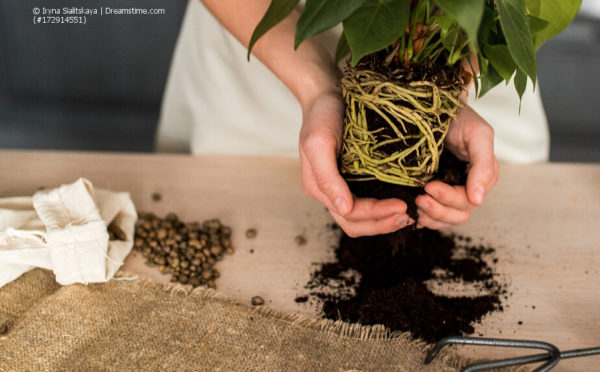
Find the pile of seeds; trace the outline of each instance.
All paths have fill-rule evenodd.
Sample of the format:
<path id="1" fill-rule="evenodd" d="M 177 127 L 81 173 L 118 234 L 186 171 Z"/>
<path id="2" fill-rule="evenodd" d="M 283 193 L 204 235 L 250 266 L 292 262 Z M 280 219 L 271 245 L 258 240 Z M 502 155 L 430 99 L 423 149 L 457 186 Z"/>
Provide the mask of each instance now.
<path id="1" fill-rule="evenodd" d="M 217 261 L 223 260 L 224 254 L 233 254 L 234 250 L 231 244 L 231 228 L 223 225 L 218 219 L 206 220 L 201 225 L 197 222 L 185 223 L 179 220 L 178 216 L 172 212 L 163 219 L 158 217 L 151 213 L 140 212 L 135 231 L 134 249 L 142 253 L 149 265 L 158 266 L 158 270 L 163 273 L 171 273 L 171 282 L 179 282 L 183 284 L 190 284 L 194 287 L 204 285 L 210 288 L 216 288 L 215 280 L 220 276 L 219 272 L 213 267 Z"/>

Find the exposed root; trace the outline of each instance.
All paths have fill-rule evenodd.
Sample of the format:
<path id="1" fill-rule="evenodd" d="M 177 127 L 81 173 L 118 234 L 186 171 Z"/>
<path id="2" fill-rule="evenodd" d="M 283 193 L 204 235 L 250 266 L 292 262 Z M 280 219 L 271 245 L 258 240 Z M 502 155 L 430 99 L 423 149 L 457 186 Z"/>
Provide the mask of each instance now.
<path id="1" fill-rule="evenodd" d="M 462 105 L 459 99 L 462 88 L 461 84 L 440 86 L 430 81 L 410 81 L 406 70 L 396 70 L 389 77 L 382 73 L 362 68 L 353 68 L 348 65 L 341 83 L 346 108 L 341 163 L 341 171 L 352 180 L 376 180 L 406 186 L 422 186 L 433 177 L 438 168 L 444 140 L 451 122 Z M 382 127 L 377 128 L 371 121 L 379 115 Z"/>

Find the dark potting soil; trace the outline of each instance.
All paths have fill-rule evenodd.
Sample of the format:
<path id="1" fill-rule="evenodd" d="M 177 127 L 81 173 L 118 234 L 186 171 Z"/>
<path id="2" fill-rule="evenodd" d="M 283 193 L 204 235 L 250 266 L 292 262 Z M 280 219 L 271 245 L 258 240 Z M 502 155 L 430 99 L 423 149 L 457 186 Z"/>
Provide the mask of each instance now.
<path id="1" fill-rule="evenodd" d="M 452 236 L 446 236 L 437 231 L 422 229 L 371 237 L 351 238 L 343 234 L 333 262 L 321 264 L 305 288 L 309 290 L 310 297 L 320 299 L 322 303 L 322 315 L 326 318 L 360 323 L 364 325 L 382 324 L 394 331 L 409 331 L 416 337 L 428 342 L 434 342 L 446 336 L 474 333 L 473 322 L 480 321 L 485 314 L 502 308 L 500 296 L 506 294 L 506 289 L 496 279 L 492 268 L 489 264 L 495 249 L 471 244 Z M 470 284 L 478 293 L 471 297 L 449 297 L 434 293 L 427 285 L 426 281 L 459 289 Z M 299 296 L 297 302 L 306 302 L 307 295 Z"/>

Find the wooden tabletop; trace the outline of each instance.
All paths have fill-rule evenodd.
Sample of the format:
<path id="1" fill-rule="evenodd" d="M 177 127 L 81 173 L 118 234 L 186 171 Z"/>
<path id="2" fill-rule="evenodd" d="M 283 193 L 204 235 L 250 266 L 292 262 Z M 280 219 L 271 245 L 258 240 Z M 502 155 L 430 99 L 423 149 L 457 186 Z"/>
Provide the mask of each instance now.
<path id="1" fill-rule="evenodd" d="M 119 154 L 13 151 L 0 151 L 0 197 L 31 195 L 40 187 L 49 187 L 72 182 L 80 177 L 88 178 L 97 187 L 129 191 L 138 210 L 164 214 L 175 211 L 184 221 L 201 221 L 215 217 L 232 227 L 236 253 L 216 264 L 222 276 L 217 280 L 218 290 L 248 304 L 252 296 L 260 294 L 272 308 L 315 317 L 315 308 L 309 304 L 297 304 L 293 299 L 302 293 L 316 262 L 323 262 L 333 257 L 331 246 L 337 242 L 337 234 L 326 226 L 332 221 L 322 205 L 302 194 L 298 160 L 280 158 Z M 545 340 L 564 350 L 600 345 L 600 165 L 550 164 L 532 165 L 502 165 L 500 180 L 482 207 L 476 210 L 468 223 L 452 230 L 495 247 L 499 260 L 495 267 L 504 282 L 509 283 L 510 296 L 504 302 L 504 311 L 493 313 L 476 326 L 476 332 L 492 337 Z M 600 369 L 600 356 L 562 361 L 555 371 L 584 371 Z M 169 280 L 153 268 L 145 266 L 140 255 L 132 253 L 126 264 L 126 269 L 163 281 Z M 479 349 L 464 351 L 487 357 L 513 355 L 510 350 Z M 243 233 L 249 228 L 255 228 L 258 233 L 255 239 L 247 239 Z M 308 243 L 299 247 L 293 239 L 298 235 L 304 236 Z M 161 193 L 162 201 L 154 202 L 151 196 L 155 192 Z"/>

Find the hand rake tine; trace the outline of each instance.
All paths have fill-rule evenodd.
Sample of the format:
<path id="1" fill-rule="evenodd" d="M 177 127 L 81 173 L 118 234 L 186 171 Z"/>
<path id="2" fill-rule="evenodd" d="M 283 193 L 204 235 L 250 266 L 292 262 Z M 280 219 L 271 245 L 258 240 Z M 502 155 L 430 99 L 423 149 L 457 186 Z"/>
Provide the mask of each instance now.
<path id="1" fill-rule="evenodd" d="M 557 364 L 560 358 L 560 352 L 554 345 L 544 342 L 524 340 L 499 339 L 487 338 L 475 338 L 452 336 L 443 339 L 436 343 L 426 357 L 425 364 L 429 364 L 445 345 L 458 344 L 480 346 L 522 348 L 530 348 L 547 350 L 547 353 L 530 356 L 519 357 L 479 363 L 468 366 L 463 369 L 463 372 L 469 372 L 480 371 L 488 369 L 528 364 L 543 361 L 548 361 L 543 365 L 539 367 L 534 371 L 540 372 L 544 372 L 549 370 Z"/>

